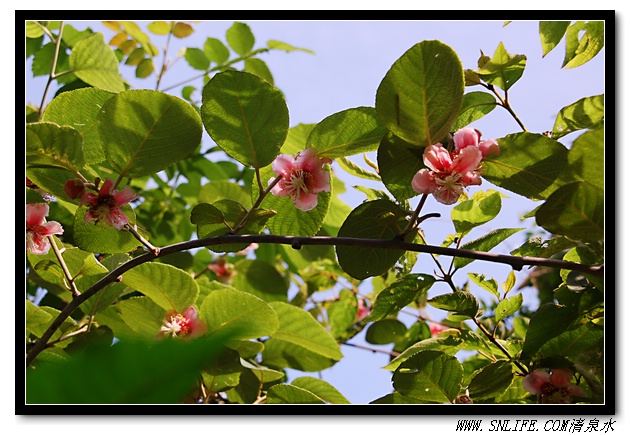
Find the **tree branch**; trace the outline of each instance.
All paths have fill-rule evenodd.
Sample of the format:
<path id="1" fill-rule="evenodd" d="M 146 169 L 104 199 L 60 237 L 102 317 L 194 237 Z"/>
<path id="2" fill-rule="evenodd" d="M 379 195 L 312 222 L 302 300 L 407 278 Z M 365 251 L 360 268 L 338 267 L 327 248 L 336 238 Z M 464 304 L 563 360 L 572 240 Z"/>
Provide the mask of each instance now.
<path id="1" fill-rule="evenodd" d="M 143 263 L 181 251 L 220 244 L 241 243 L 266 243 L 291 245 L 296 250 L 306 245 L 358 246 L 379 249 L 393 249 L 460 257 L 492 262 L 507 264 L 518 270 L 527 265 L 544 266 L 560 269 L 574 270 L 600 276 L 604 275 L 604 265 L 588 265 L 560 260 L 530 257 L 520 257 L 436 246 L 410 243 L 397 240 L 382 240 L 340 237 L 326 237 L 322 236 L 304 237 L 256 234 L 249 235 L 228 235 L 198 239 L 174 244 L 161 248 L 157 256 L 152 252 L 146 253 L 134 258 L 115 269 L 68 303 L 27 355 L 26 366 L 28 367 L 39 353 L 44 349 L 48 341 L 66 318 L 86 300 L 111 283 L 119 281 L 123 273 Z"/>

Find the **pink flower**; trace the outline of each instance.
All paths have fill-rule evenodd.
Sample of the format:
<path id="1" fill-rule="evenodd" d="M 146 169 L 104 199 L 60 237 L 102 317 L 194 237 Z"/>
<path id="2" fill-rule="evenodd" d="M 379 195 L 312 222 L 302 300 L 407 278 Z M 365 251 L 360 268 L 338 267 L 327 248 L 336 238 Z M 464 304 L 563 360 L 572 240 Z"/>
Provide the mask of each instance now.
<path id="1" fill-rule="evenodd" d="M 367 306 L 366 305 L 363 299 L 364 298 L 358 298 L 358 307 L 356 316 L 356 320 L 359 321 L 366 317 L 370 312 L 371 311 L 371 307 Z"/>
<path id="2" fill-rule="evenodd" d="M 315 149 L 307 149 L 293 156 L 285 154 L 279 155 L 272 163 L 273 172 L 277 175 L 282 177 L 278 183 L 272 188 L 271 193 L 277 196 L 290 197 L 298 210 L 307 211 L 312 210 L 318 203 L 317 194 L 324 191 L 330 191 L 330 174 L 323 169 L 323 165 L 332 161 L 327 158 L 318 158 Z M 273 183 L 274 179 L 270 179 L 269 186 Z"/>
<path id="3" fill-rule="evenodd" d="M 532 394 L 541 395 L 542 403 L 571 403 L 571 396 L 586 397 L 584 390 L 580 387 L 569 382 L 573 374 L 569 369 L 552 369 L 551 372 L 543 370 L 536 370 L 528 374 L 523 381 L 523 387 Z"/>
<path id="4" fill-rule="evenodd" d="M 64 231 L 61 225 L 55 221 L 45 222 L 45 218 L 49 212 L 49 208 L 48 204 L 42 203 L 26 204 L 26 250 L 32 254 L 43 255 L 47 254 L 50 248 L 50 243 L 46 236 L 63 234 Z"/>
<path id="5" fill-rule="evenodd" d="M 80 179 L 70 179 L 65 183 L 64 188 L 65 193 L 72 199 L 75 199 L 84 195 L 86 191 L 83 181 Z"/>
<path id="6" fill-rule="evenodd" d="M 86 223 L 91 224 L 104 221 L 109 225 L 120 230 L 128 223 L 128 219 L 121 210 L 120 207 L 137 198 L 137 197 L 127 185 L 122 191 L 114 190 L 112 192 L 113 182 L 111 179 L 107 179 L 101 187 L 97 195 L 88 191 L 81 196 L 81 205 L 91 205 L 86 213 L 84 219 Z"/>
<path id="7" fill-rule="evenodd" d="M 230 263 L 228 263 L 224 257 L 219 257 L 210 264 L 208 265 L 208 269 L 215 273 L 219 282 L 226 283 L 226 284 L 230 283 L 234 274 L 234 266 Z"/>
<path id="8" fill-rule="evenodd" d="M 480 134 L 477 130 L 470 128 L 465 128 L 457 131 L 454 135 L 455 151 L 449 152 L 439 143 L 425 147 L 423 155 L 423 160 L 428 169 L 421 169 L 414 177 L 412 181 L 412 187 L 416 192 L 424 194 L 433 194 L 438 201 L 446 205 L 454 204 L 464 192 L 464 187 L 481 184 L 481 161 L 486 155 L 499 154 L 499 144 L 492 139 L 479 142 Z"/>
<path id="9" fill-rule="evenodd" d="M 442 332 L 446 330 L 451 329 L 447 326 L 443 325 L 439 323 L 430 322 L 430 326 L 429 326 L 431 334 L 432 337 L 436 337 Z"/>
<path id="10" fill-rule="evenodd" d="M 194 306 L 190 306 L 180 314 L 173 310 L 167 311 L 164 322 L 158 335 L 161 337 L 183 337 L 190 338 L 201 335 L 206 332 L 207 328 L 204 322 L 198 319 L 198 313 Z"/>

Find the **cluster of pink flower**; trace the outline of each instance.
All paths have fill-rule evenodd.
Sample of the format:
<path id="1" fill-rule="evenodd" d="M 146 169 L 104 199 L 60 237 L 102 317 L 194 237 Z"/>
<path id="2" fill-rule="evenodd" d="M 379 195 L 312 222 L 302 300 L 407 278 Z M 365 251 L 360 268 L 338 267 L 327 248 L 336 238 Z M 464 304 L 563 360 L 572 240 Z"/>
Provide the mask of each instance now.
<path id="1" fill-rule="evenodd" d="M 536 370 L 528 374 L 523 380 L 522 384 L 525 389 L 532 394 L 540 395 L 543 403 L 567 404 L 572 402 L 574 397 L 586 397 L 586 394 L 582 388 L 577 385 L 570 383 L 573 374 L 571 370 L 565 368 L 561 369 L 552 369 L 551 371 L 541 370 Z"/>
<path id="2" fill-rule="evenodd" d="M 46 217 L 49 212 L 49 205 L 45 203 L 37 203 L 33 204 L 26 204 L 26 251 L 32 254 L 43 255 L 47 254 L 50 248 L 50 243 L 47 236 L 63 234 L 64 231 L 61 225 L 55 221 L 46 222 Z"/>
<path id="3" fill-rule="evenodd" d="M 472 128 L 462 128 L 453 135 L 455 150 L 450 152 L 439 143 L 425 147 L 422 160 L 429 169 L 422 169 L 413 177 L 412 186 L 417 193 L 428 194 L 433 194 L 437 201 L 447 205 L 455 204 L 467 186 L 481 184 L 481 160 L 487 156 L 499 154 L 499 146 L 496 140 L 492 139 L 480 141 L 481 133 Z"/>
<path id="4" fill-rule="evenodd" d="M 97 194 L 86 192 L 84 185 L 81 181 L 72 179 L 65 183 L 65 191 L 71 199 L 80 198 L 81 205 L 90 205 L 84 217 L 84 221 L 89 224 L 94 224 L 103 221 L 108 225 L 120 230 L 129 222 L 127 216 L 121 211 L 120 207 L 138 198 L 127 185 L 122 191 L 112 189 L 114 184 L 111 179 L 106 179 Z"/>
<path id="5" fill-rule="evenodd" d="M 293 156 L 286 154 L 279 155 L 272 163 L 273 172 L 282 178 L 271 188 L 271 193 L 277 196 L 288 197 L 293 201 L 295 205 L 299 210 L 306 211 L 312 210 L 318 204 L 317 193 L 330 191 L 330 174 L 324 170 L 323 165 L 333 161 L 328 158 L 321 158 L 317 156 L 317 152 L 313 149 L 306 149 Z M 268 184 L 272 185 L 276 179 L 270 179 Z"/>

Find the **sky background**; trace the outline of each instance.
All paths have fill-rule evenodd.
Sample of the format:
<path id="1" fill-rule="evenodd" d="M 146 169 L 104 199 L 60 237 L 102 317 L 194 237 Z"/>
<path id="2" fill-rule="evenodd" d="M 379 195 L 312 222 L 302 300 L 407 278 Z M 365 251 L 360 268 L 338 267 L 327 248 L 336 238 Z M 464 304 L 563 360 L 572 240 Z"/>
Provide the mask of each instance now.
<path id="1" fill-rule="evenodd" d="M 543 59 L 539 38 L 537 21 L 515 21 L 504 27 L 504 21 L 401 21 L 400 16 L 394 21 L 260 21 L 247 19 L 251 13 L 241 18 L 236 12 L 233 19 L 194 24 L 195 33 L 186 39 L 173 41 L 168 56 L 174 58 L 179 47 L 202 47 L 207 36 L 225 40 L 225 31 L 236 21 L 242 21 L 250 26 L 256 38 L 255 48 L 264 47 L 270 38 L 315 51 L 315 55 L 298 51 L 290 53 L 274 51 L 260 56 L 268 65 L 274 77 L 276 86 L 284 93 L 289 110 L 291 127 L 301 123 L 317 123 L 329 115 L 352 107 L 373 106 L 377 88 L 390 67 L 401 55 L 415 44 L 424 40 L 439 40 L 453 48 L 460 58 L 464 68 L 476 69 L 480 50 L 491 57 L 501 40 L 510 54 L 523 54 L 528 57 L 524 76 L 510 90 L 510 103 L 530 132 L 541 132 L 552 129 L 557 111 L 581 98 L 604 93 L 604 50 L 594 59 L 582 66 L 568 70 L 561 69 L 564 52 L 564 42 Z M 343 346 L 344 360 L 322 373 L 322 378 L 333 385 L 353 403 L 366 403 L 391 392 L 391 373 L 381 369 L 389 360 L 387 355 Z M 471 233 L 469 241 L 494 228 L 532 226 L 531 219 L 524 224 L 520 219 L 521 215 L 531 210 L 535 205 L 513 193 L 503 191 L 506 195 L 499 218 Z M 443 218 L 427 220 L 423 227 L 429 243 L 438 244 L 453 231 L 449 216 L 451 207 L 439 204 L 431 197 L 422 212 L 440 212 Z M 521 129 L 505 110 L 498 108 L 472 126 L 483 132 L 483 138 L 498 138 Z M 458 272 L 456 282 L 461 285 L 466 277 L 466 271 L 473 271 L 494 277 L 500 284 L 511 270 L 508 266 L 476 262 L 465 270 Z M 346 183 L 347 192 L 341 198 L 354 208 L 366 197 L 350 187 L 359 183 L 378 188 L 382 186 L 347 176 L 335 163 L 332 168 Z M 197 74 L 180 59 L 176 68 L 166 74 L 160 88 L 164 89 Z M 41 77 L 27 83 L 26 101 L 39 104 L 46 79 Z M 511 237 L 492 252 L 507 253 L 525 242 L 521 233 Z M 141 88 L 153 88 L 156 81 L 135 79 L 130 68 L 122 67 L 121 72 L 134 85 Z M 98 22 L 80 23 L 68 21 L 80 30 L 89 25 L 94 31 L 103 31 L 107 42 L 113 34 Z M 415 271 L 432 274 L 434 264 L 420 261 Z M 193 13 L 174 17 L 170 13 L 164 18 L 183 20 L 195 17 Z M 435 285 L 428 296 L 448 292 L 446 288 Z M 532 289 L 523 289 L 526 301 L 532 301 L 535 294 Z M 495 187 L 486 181 L 477 189 L 471 189 L 469 193 Z M 152 36 L 155 45 L 161 50 L 163 39 Z M 569 135 L 561 141 L 568 145 L 577 136 Z M 203 82 L 199 79 L 188 83 L 201 89 Z M 517 286 L 523 281 L 525 272 L 517 274 Z M 472 289 L 477 296 L 485 298 L 485 291 Z M 480 87 L 466 88 L 466 92 L 484 90 Z M 204 131 L 204 143 L 211 141 Z M 352 159 L 358 163 L 362 161 L 361 157 Z M 127 19 L 124 15 L 111 19 Z M 376 347 L 390 350 L 391 346 Z M 370 288 L 361 289 L 368 294 Z"/>

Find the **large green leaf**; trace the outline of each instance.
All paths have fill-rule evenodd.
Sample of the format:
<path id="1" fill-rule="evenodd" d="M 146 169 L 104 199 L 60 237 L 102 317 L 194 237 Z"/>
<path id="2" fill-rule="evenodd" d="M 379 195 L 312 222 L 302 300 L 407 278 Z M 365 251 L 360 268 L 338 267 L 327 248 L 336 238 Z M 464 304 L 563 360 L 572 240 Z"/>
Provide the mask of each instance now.
<path id="1" fill-rule="evenodd" d="M 208 334 L 220 333 L 229 333 L 233 339 L 244 340 L 269 336 L 275 333 L 279 326 L 278 317 L 275 311 L 266 302 L 251 294 L 235 290 L 226 289 L 212 291 L 204 300 L 199 309 L 199 317 L 208 324 Z"/>
<path id="2" fill-rule="evenodd" d="M 107 160 L 120 175 L 131 178 L 152 174 L 162 170 L 192 153 L 201 141 L 202 129 L 198 113 L 190 104 L 179 98 L 158 91 L 144 90 L 134 90 L 120 93 L 106 101 L 98 117 L 98 125 Z"/>
<path id="3" fill-rule="evenodd" d="M 369 343 L 379 345 L 383 345 L 392 343 L 396 344 L 403 340 L 407 331 L 406 325 L 397 319 L 390 318 L 386 318 L 370 324 L 366 332 L 365 340 Z"/>
<path id="4" fill-rule="evenodd" d="M 313 393 L 305 389 L 293 385 L 283 384 L 277 384 L 268 389 L 267 396 L 267 404 L 324 404 L 325 401 Z"/>
<path id="5" fill-rule="evenodd" d="M 568 156 L 568 160 L 571 170 L 576 178 L 590 185 L 603 191 L 604 190 L 605 152 L 605 144 L 603 127 L 598 129 L 585 132 L 574 141 Z"/>
<path id="6" fill-rule="evenodd" d="M 583 98 L 569 105 L 562 108 L 556 117 L 552 132 L 553 138 L 557 139 L 575 131 L 583 129 L 592 128 L 602 122 L 604 118 L 604 94 Z"/>
<path id="7" fill-rule="evenodd" d="M 464 201 L 456 205 L 451 211 L 451 218 L 457 232 L 460 236 L 467 234 L 470 230 L 495 218 L 501 210 L 501 195 L 497 192 L 491 190 L 487 192 L 478 192 L 472 199 Z"/>
<path id="8" fill-rule="evenodd" d="M 565 55 L 562 66 L 564 68 L 573 68 L 584 64 L 593 58 L 603 49 L 605 41 L 604 35 L 605 29 L 605 21 L 579 21 L 568 27 L 566 34 L 566 38 Z"/>
<path id="9" fill-rule="evenodd" d="M 473 318 L 477 317 L 479 306 L 477 299 L 470 293 L 461 291 L 451 293 L 443 294 L 435 297 L 427 301 L 430 305 L 436 308 L 446 310 Z"/>
<path id="10" fill-rule="evenodd" d="M 567 182 L 570 172 L 568 161 L 568 149 L 560 143 L 543 135 L 525 132 L 507 135 L 503 138 L 498 139 L 501 149 L 500 155 L 487 157 L 483 162 L 484 170 L 484 178 L 496 185 L 531 199 L 537 200 L 546 198 L 559 187 Z"/>
<path id="11" fill-rule="evenodd" d="M 422 274 L 409 274 L 396 281 L 378 294 L 373 307 L 365 321 L 374 321 L 379 320 L 396 313 L 406 306 L 415 301 L 429 290 L 435 281 L 435 279 L 432 275 Z"/>
<path id="12" fill-rule="evenodd" d="M 564 357 L 572 359 L 577 357 L 581 353 L 590 346 L 599 341 L 604 339 L 604 329 L 591 322 L 588 322 L 576 329 L 564 332 L 556 337 L 549 340 L 540 347 L 540 352 L 546 356 L 553 356 Z"/>
<path id="13" fill-rule="evenodd" d="M 468 387 L 470 396 L 473 401 L 480 399 L 485 399 L 502 395 L 511 384 L 514 377 L 511 365 L 508 361 L 498 361 L 486 366 L 477 373 L 472 379 Z"/>
<path id="14" fill-rule="evenodd" d="M 584 182 L 574 182 L 563 186 L 553 193 L 549 197 L 536 211 L 536 223 L 553 234 L 560 234 L 576 240 L 597 241 L 604 239 L 604 191 Z"/>
<path id="15" fill-rule="evenodd" d="M 46 168 L 60 168 L 69 171 L 77 171 L 83 168 L 85 164 L 85 159 L 83 153 L 83 140 L 79 131 L 71 127 L 58 125 L 50 122 L 40 122 L 26 124 L 26 164 L 27 168 L 33 167 Z"/>
<path id="16" fill-rule="evenodd" d="M 268 302 L 275 301 L 287 301 L 287 297 L 288 285 L 284 279 L 273 266 L 261 260 L 251 260 L 247 259 L 238 262 L 235 266 L 235 274 L 233 278 L 232 285 L 239 290 L 252 294 Z"/>
<path id="17" fill-rule="evenodd" d="M 463 369 L 457 358 L 438 351 L 422 351 L 402 363 L 393 376 L 393 385 L 395 390 L 403 395 L 422 400 L 441 403 L 454 401 L 460 391 L 463 374 Z"/>
<path id="18" fill-rule="evenodd" d="M 477 72 L 479 77 L 483 79 L 486 83 L 494 85 L 506 91 L 521 77 L 525 69 L 526 59 L 526 55 L 510 55 L 505 48 L 502 42 L 500 42 L 492 58 L 485 63 Z"/>
<path id="19" fill-rule="evenodd" d="M 577 317 L 574 310 L 566 306 L 558 305 L 552 303 L 548 303 L 541 306 L 534 314 L 531 318 L 527 331 L 521 354 L 521 359 L 527 359 L 533 357 L 543 344 L 565 332 L 567 328 Z"/>
<path id="20" fill-rule="evenodd" d="M 266 196 L 261 204 L 264 209 L 276 211 L 274 212 L 278 213 L 267 222 L 267 226 L 272 234 L 302 236 L 313 236 L 319 231 L 323 224 L 329 209 L 333 189 L 331 184 L 331 192 L 319 192 L 317 206 L 309 211 L 305 212 L 296 208 L 292 200 L 288 197 L 283 197 L 275 196 L 271 193 Z M 271 166 L 267 166 L 260 171 L 262 181 L 265 186 L 269 180 L 273 179 L 277 176 L 272 170 Z M 259 196 L 259 192 L 257 184 L 253 179 L 252 190 L 252 198 L 255 202 Z"/>
<path id="21" fill-rule="evenodd" d="M 360 238 L 384 240 L 391 240 L 400 235 L 405 229 L 407 224 L 406 213 L 397 205 L 390 201 L 382 199 L 364 203 L 360 205 L 351 212 L 339 230 L 338 236 Z M 363 279 L 384 273 L 396 264 L 400 257 L 404 254 L 404 250 L 349 246 L 337 246 L 336 250 L 340 266 L 351 276 L 357 279 Z M 413 234 L 409 234 L 408 239 L 413 239 Z"/>
<path id="22" fill-rule="evenodd" d="M 420 169 L 426 168 L 423 159 L 424 148 L 415 146 L 406 142 L 394 135 L 388 134 L 382 141 L 378 149 L 377 156 L 380 177 L 387 188 L 397 200 L 402 201 L 416 196 L 419 194 L 412 189 L 412 182 L 413 178 Z"/>
<path id="23" fill-rule="evenodd" d="M 260 77 L 245 72 L 227 71 L 215 75 L 204 87 L 202 97 L 201 115 L 205 129 L 214 141 L 231 157 L 245 165 L 260 168 L 269 165 L 276 157 L 287 135 L 289 121 L 288 110 L 282 93 L 276 88 Z"/>
<path id="24" fill-rule="evenodd" d="M 123 81 L 118 68 L 119 63 L 113 51 L 104 41 L 104 36 L 100 33 L 95 33 L 90 36 L 78 42 L 74 48 L 70 56 L 70 65 L 73 73 L 80 79 L 91 86 L 115 93 L 121 92 L 125 89 Z"/>
<path id="25" fill-rule="evenodd" d="M 462 104 L 458 115 L 452 128 L 452 131 L 456 131 L 480 119 L 492 111 L 497 105 L 496 99 L 493 95 L 486 92 L 477 92 L 470 92 L 464 95 Z"/>
<path id="26" fill-rule="evenodd" d="M 191 275 L 182 270 L 170 265 L 162 263 L 144 263 L 126 272 L 122 276 L 122 282 L 128 286 L 144 294 L 161 307 L 167 310 L 175 310 L 180 313 L 196 302 L 199 291 L 199 287 Z"/>
<path id="27" fill-rule="evenodd" d="M 50 364 L 27 372 L 26 381 L 26 402 L 30 404 L 68 404 L 72 403 L 119 404 L 182 403 L 197 383 L 202 370 L 218 356 L 226 336 L 217 336 L 196 340 L 164 340 L 160 342 L 121 342 L 109 347 L 98 347 L 89 352 L 83 352 L 59 364 Z"/>
<path id="28" fill-rule="evenodd" d="M 306 148 L 313 148 L 317 150 L 319 156 L 333 159 L 375 150 L 388 130 L 382 125 L 374 108 L 368 107 L 358 107 L 339 112 L 329 116 L 316 125 L 308 137 Z"/>
<path id="29" fill-rule="evenodd" d="M 83 88 L 65 92 L 57 96 L 49 103 L 44 112 L 42 120 L 60 125 L 70 126 L 80 132 L 83 138 L 83 150 L 86 164 L 98 163 L 105 159 L 103 148 L 97 126 L 97 116 L 105 102 L 116 94 L 96 88 Z"/>
<path id="30" fill-rule="evenodd" d="M 281 325 L 266 343 L 263 352 L 263 364 L 276 367 L 289 367 L 306 371 L 317 371 L 331 366 L 343 356 L 336 341 L 332 337 L 310 314 L 302 309 L 283 302 L 271 302 L 270 304 L 277 315 Z"/>
<path id="31" fill-rule="evenodd" d="M 123 340 L 128 339 L 155 339 L 160 331 L 165 317 L 166 310 L 154 302 L 151 298 L 144 296 L 137 296 L 125 299 L 114 305 L 115 310 L 119 313 L 121 319 L 129 328 L 133 334 L 123 332 L 119 335 L 120 330 L 116 330 L 116 325 L 112 328 L 119 339 Z"/>
<path id="32" fill-rule="evenodd" d="M 539 21 L 539 33 L 544 57 L 553 49 L 554 49 L 561 40 L 565 34 L 567 29 L 571 22 L 569 21 Z"/>
<path id="33" fill-rule="evenodd" d="M 455 52 L 448 46 L 439 41 L 423 41 L 415 45 L 402 55 L 392 66 L 379 85 L 376 96 L 376 110 L 385 126 L 393 133 L 406 141 L 416 145 L 425 146 L 437 143 L 446 137 L 460 109 L 464 91 L 464 76 L 461 62 Z"/>
<path id="34" fill-rule="evenodd" d="M 349 404 L 350 402 L 334 387 L 324 380 L 308 376 L 303 376 L 294 379 L 291 383 L 292 386 L 302 388 L 316 395 L 328 403 L 337 404 Z"/>

